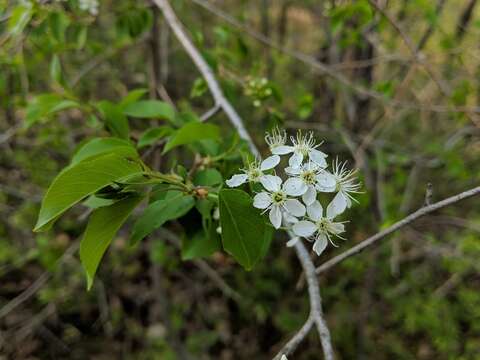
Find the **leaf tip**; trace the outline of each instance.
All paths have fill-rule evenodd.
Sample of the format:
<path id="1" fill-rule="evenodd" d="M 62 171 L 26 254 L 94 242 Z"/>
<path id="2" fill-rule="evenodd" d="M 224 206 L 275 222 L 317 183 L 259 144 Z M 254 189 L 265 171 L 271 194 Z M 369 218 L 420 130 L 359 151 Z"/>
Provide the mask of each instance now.
<path id="1" fill-rule="evenodd" d="M 92 287 L 94 278 L 92 277 L 88 274 L 88 272 L 86 273 L 87 281 L 87 291 L 90 291 Z"/>

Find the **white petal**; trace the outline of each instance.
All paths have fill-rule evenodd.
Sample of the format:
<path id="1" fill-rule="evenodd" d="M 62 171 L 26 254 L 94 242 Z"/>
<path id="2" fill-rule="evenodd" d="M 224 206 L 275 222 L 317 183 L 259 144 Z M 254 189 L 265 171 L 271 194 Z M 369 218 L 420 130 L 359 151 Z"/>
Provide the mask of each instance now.
<path id="1" fill-rule="evenodd" d="M 325 168 L 327 167 L 327 163 L 325 159 L 327 156 L 326 154 L 318 150 L 313 149 L 309 151 L 309 158 L 314 162 L 320 166 L 320 167 Z"/>
<path id="2" fill-rule="evenodd" d="M 288 360 L 286 356 L 287 355 L 282 355 L 281 359 L 279 360 Z"/>
<path id="3" fill-rule="evenodd" d="M 316 191 L 315 187 L 312 185 L 308 185 L 307 190 L 302 196 L 302 199 L 303 201 L 307 206 L 312 204 L 316 199 L 317 192 Z"/>
<path id="4" fill-rule="evenodd" d="M 316 225 L 312 222 L 303 220 L 304 221 L 299 221 L 298 223 L 294 224 L 292 228 L 294 233 L 299 236 L 306 237 L 311 236 L 317 229 Z"/>
<path id="5" fill-rule="evenodd" d="M 306 167 L 308 171 L 309 170 L 317 171 L 323 168 L 319 166 L 319 165 L 312 161 L 309 161 L 305 167 Z"/>
<path id="6" fill-rule="evenodd" d="M 298 196 L 302 195 L 306 192 L 308 188 L 306 184 L 299 178 L 297 177 L 293 177 L 295 178 L 291 178 L 287 179 L 283 186 L 284 191 L 288 194 L 286 195 L 294 196 Z"/>
<path id="7" fill-rule="evenodd" d="M 270 194 L 266 192 L 262 192 L 255 195 L 253 203 L 253 205 L 255 208 L 264 209 L 268 208 L 272 202 Z"/>
<path id="8" fill-rule="evenodd" d="M 280 145 L 281 146 L 276 146 L 271 149 L 272 154 L 280 155 L 284 155 L 292 152 L 293 151 L 293 147 L 292 146 Z"/>
<path id="9" fill-rule="evenodd" d="M 290 200 L 286 200 L 284 206 L 287 211 L 291 214 L 298 217 L 304 216 L 306 212 L 305 206 L 299 201 L 295 199 L 288 199 Z"/>
<path id="10" fill-rule="evenodd" d="M 344 196 L 346 200 L 347 204 L 347 208 L 350 208 L 352 206 L 352 202 L 350 198 L 344 194 Z"/>
<path id="11" fill-rule="evenodd" d="M 323 215 L 323 209 L 319 201 L 314 201 L 312 205 L 307 206 L 307 213 L 310 218 L 315 221 L 316 221 L 320 220 Z"/>
<path id="12" fill-rule="evenodd" d="M 300 167 L 303 161 L 303 157 L 302 153 L 298 152 L 296 152 L 290 157 L 289 161 L 289 165 L 294 168 L 296 168 Z"/>
<path id="13" fill-rule="evenodd" d="M 264 175 L 260 177 L 260 181 L 264 188 L 272 192 L 279 191 L 281 187 L 282 181 L 278 176 L 270 175 Z"/>
<path id="14" fill-rule="evenodd" d="M 301 239 L 298 237 L 294 237 L 290 239 L 286 244 L 287 247 L 292 247 Z"/>
<path id="15" fill-rule="evenodd" d="M 336 186 L 328 186 L 330 187 L 321 186 L 317 184 L 316 187 L 317 191 L 322 192 L 328 193 L 335 192 L 336 188 Z"/>
<path id="16" fill-rule="evenodd" d="M 299 175 L 301 172 L 301 167 L 289 167 L 291 166 L 287 167 L 286 166 L 285 171 L 286 173 L 292 175 Z"/>
<path id="17" fill-rule="evenodd" d="M 331 219 L 340 214 L 344 212 L 347 206 L 347 202 L 345 197 L 342 192 L 338 192 L 330 203 L 327 208 L 327 218 Z"/>
<path id="18" fill-rule="evenodd" d="M 289 227 L 294 224 L 298 222 L 298 219 L 292 215 L 287 212 L 283 212 L 283 220 L 284 226 Z"/>
<path id="19" fill-rule="evenodd" d="M 318 236 L 313 246 L 313 250 L 315 251 L 318 256 L 325 250 L 328 244 L 328 240 L 326 236 L 323 234 L 322 234 Z"/>
<path id="20" fill-rule="evenodd" d="M 249 177 L 245 174 L 236 174 L 238 175 L 234 175 L 228 180 L 226 180 L 226 184 L 230 187 L 237 187 L 245 183 L 248 178 Z"/>
<path id="21" fill-rule="evenodd" d="M 320 187 L 327 188 L 335 188 L 336 186 L 336 180 L 334 176 L 328 172 L 326 171 L 322 171 L 321 173 L 316 176 L 317 183 Z"/>
<path id="22" fill-rule="evenodd" d="M 273 155 L 267 158 L 261 163 L 260 168 L 263 171 L 271 169 L 278 165 L 280 161 L 280 157 L 277 155 Z"/>
<path id="23" fill-rule="evenodd" d="M 276 229 L 280 228 L 281 225 L 282 215 L 280 208 L 278 205 L 273 205 L 269 213 L 269 218 L 272 224 Z"/>
<path id="24" fill-rule="evenodd" d="M 335 234 L 340 234 L 344 232 L 345 232 L 345 227 L 343 223 L 336 222 L 332 222 L 330 225 L 331 232 Z"/>

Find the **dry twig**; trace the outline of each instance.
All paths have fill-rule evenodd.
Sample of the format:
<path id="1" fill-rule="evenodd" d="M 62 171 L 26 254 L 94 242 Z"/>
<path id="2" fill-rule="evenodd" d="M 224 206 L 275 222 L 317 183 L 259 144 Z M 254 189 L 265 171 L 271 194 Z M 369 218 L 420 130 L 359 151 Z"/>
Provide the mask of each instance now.
<path id="1" fill-rule="evenodd" d="M 230 103 L 226 98 L 212 70 L 193 43 L 167 0 L 153 0 L 156 5 L 160 8 L 166 21 L 179 41 L 198 69 L 204 78 L 211 92 L 215 102 L 225 113 L 238 132 L 240 137 L 246 141 L 249 145 L 250 149 L 255 156 L 259 156 L 259 152 L 252 139 L 248 133 L 239 115 Z"/>
<path id="2" fill-rule="evenodd" d="M 427 206 L 423 207 L 387 228 L 363 241 L 357 245 L 337 256 L 327 261 L 316 269 L 316 273 L 319 274 L 325 272 L 339 263 L 354 255 L 358 254 L 366 248 L 376 243 L 392 233 L 426 215 L 439 209 L 450 205 L 460 201 L 474 196 L 480 194 L 480 186 L 471 189 Z"/>

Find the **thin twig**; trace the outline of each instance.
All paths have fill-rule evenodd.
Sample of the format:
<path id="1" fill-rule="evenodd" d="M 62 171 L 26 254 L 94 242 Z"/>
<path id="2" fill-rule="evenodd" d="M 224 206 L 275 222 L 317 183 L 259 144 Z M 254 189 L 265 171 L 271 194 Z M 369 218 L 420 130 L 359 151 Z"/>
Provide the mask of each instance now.
<path id="1" fill-rule="evenodd" d="M 445 86 L 437 77 L 426 61 L 424 56 L 419 52 L 411 39 L 403 30 L 400 26 L 390 14 L 382 7 L 378 4 L 376 0 L 368 0 L 371 6 L 381 14 L 392 26 L 395 30 L 400 36 L 407 47 L 413 58 L 416 62 L 422 66 L 436 84 L 442 93 L 448 95 L 450 91 Z"/>
<path id="2" fill-rule="evenodd" d="M 331 360 L 334 358 L 329 329 L 323 316 L 320 292 L 318 281 L 315 275 L 315 267 L 305 247 L 302 242 L 298 241 L 295 245 L 295 250 L 305 272 L 310 300 L 311 311 L 319 334 L 322 345 L 325 360 Z"/>
<path id="3" fill-rule="evenodd" d="M 215 104 L 215 105 L 203 114 L 200 118 L 201 121 L 205 121 L 207 120 L 214 115 L 220 110 L 220 106 L 217 104 Z"/>
<path id="4" fill-rule="evenodd" d="M 313 316 L 310 315 L 307 320 L 297 333 L 292 337 L 276 355 L 273 360 L 280 360 L 283 355 L 288 355 L 292 354 L 308 334 L 313 326 L 315 322 Z"/>
<path id="5" fill-rule="evenodd" d="M 167 0 L 153 0 L 156 5 L 162 10 L 165 19 L 177 38 L 196 66 L 204 78 L 211 92 L 215 102 L 218 106 L 222 108 L 232 124 L 238 132 L 240 137 L 247 142 L 252 152 L 255 156 L 259 156 L 259 152 L 252 139 L 244 126 L 242 121 L 239 115 L 226 98 L 219 84 L 216 79 L 212 70 L 193 43 L 179 20 Z"/>
<path id="6" fill-rule="evenodd" d="M 474 196 L 480 194 L 480 186 L 476 187 L 461 193 L 450 197 L 443 200 L 421 208 L 398 222 L 363 241 L 357 245 L 337 256 L 327 261 L 316 269 L 316 273 L 319 274 L 325 272 L 339 263 L 371 246 L 397 230 L 415 221 L 419 218 L 432 212 L 460 201 Z"/>
<path id="7" fill-rule="evenodd" d="M 306 322 L 298 332 L 287 343 L 278 353 L 274 358 L 274 360 L 279 360 L 284 353 L 287 356 L 294 352 L 303 339 L 307 336 L 311 327 L 315 324 L 321 340 L 325 360 L 330 360 L 334 359 L 334 356 L 329 329 L 323 316 L 322 306 L 318 280 L 315 273 L 315 268 L 308 252 L 302 242 L 298 241 L 295 245 L 295 250 L 304 271 L 308 288 L 310 303 L 310 314 Z"/>
<path id="8" fill-rule="evenodd" d="M 367 88 L 350 80 L 341 72 L 336 69 L 334 65 L 328 65 L 319 61 L 314 57 L 296 50 L 279 44 L 260 33 L 255 31 L 252 27 L 242 23 L 227 13 L 216 7 L 210 1 L 204 0 L 190 0 L 193 2 L 233 26 L 243 31 L 243 32 L 259 42 L 291 57 L 311 67 L 312 70 L 326 75 L 353 90 L 359 95 L 365 97 L 369 97 L 385 105 L 413 110 L 443 113 L 448 112 L 471 112 L 480 113 L 480 107 L 476 106 L 457 106 L 434 104 L 420 104 L 390 99 L 378 92 Z"/>

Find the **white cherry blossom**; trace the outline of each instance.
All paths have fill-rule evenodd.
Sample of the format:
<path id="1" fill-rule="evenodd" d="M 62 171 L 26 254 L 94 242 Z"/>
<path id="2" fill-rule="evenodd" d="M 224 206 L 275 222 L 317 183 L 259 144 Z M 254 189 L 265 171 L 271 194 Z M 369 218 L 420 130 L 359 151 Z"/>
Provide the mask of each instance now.
<path id="1" fill-rule="evenodd" d="M 261 183 L 266 190 L 255 195 L 253 205 L 254 207 L 268 211 L 269 209 L 269 218 L 272 224 L 276 229 L 280 228 L 282 221 L 284 211 L 295 217 L 301 217 L 305 215 L 306 211 L 305 207 L 301 202 L 296 199 L 289 198 L 282 184 L 282 180 L 280 177 L 272 175 L 265 175 L 260 180 Z"/>
<path id="2" fill-rule="evenodd" d="M 344 222 L 334 221 L 335 217 L 351 207 L 354 194 L 360 193 L 360 183 L 355 179 L 355 170 L 347 170 L 346 163 L 342 163 L 337 160 L 333 162 L 331 172 L 327 169 L 326 154 L 317 149 L 319 147 L 311 132 L 303 134 L 299 131 L 295 137 L 291 137 L 289 142 L 285 131 L 277 128 L 266 134 L 265 139 L 272 155 L 263 161 L 256 161 L 250 164 L 238 174 L 226 181 L 227 185 L 231 187 L 236 187 L 248 182 L 261 184 L 265 190 L 258 193 L 254 196 L 253 206 L 269 213 L 269 220 L 277 230 L 282 226 L 290 234 L 291 238 L 285 246 L 292 247 L 304 238 L 313 242 L 313 250 L 319 255 L 325 250 L 329 241 L 334 247 L 333 237 L 342 238 L 341 234 L 345 232 Z M 264 172 L 275 168 L 280 164 L 282 155 L 288 155 L 288 166 L 282 169 L 283 180 L 277 175 L 278 171 L 273 175 Z M 319 193 L 334 193 L 333 199 L 328 205 L 325 212 L 317 198 Z"/>
<path id="3" fill-rule="evenodd" d="M 346 162 L 342 163 L 337 160 L 333 163 L 333 175 L 335 179 L 335 190 L 337 193 L 327 208 L 327 216 L 332 218 L 344 212 L 346 208 L 350 208 L 352 204 L 352 200 L 356 201 L 352 194 L 362 193 L 359 190 L 361 185 L 357 181 L 355 177 L 356 170 L 350 170 L 346 169 Z"/>
<path id="4" fill-rule="evenodd" d="M 329 192 L 334 191 L 336 183 L 334 176 L 314 162 L 310 161 L 297 167 L 288 167 L 285 169 L 286 173 L 292 176 L 285 181 L 285 188 L 288 195 L 295 196 L 302 196 L 303 202 L 307 205 L 312 204 L 316 199 L 317 195 L 317 191 Z"/>
<path id="5" fill-rule="evenodd" d="M 265 134 L 265 140 L 268 145 L 270 150 L 272 154 L 280 155 L 284 155 L 291 152 L 291 146 L 286 146 L 287 137 L 285 129 L 282 131 L 276 128 L 271 131 L 273 132 Z"/>
<path id="6" fill-rule="evenodd" d="M 307 133 L 309 134 L 304 135 L 299 131 L 296 137 L 291 137 L 292 146 L 285 146 L 279 147 L 282 151 L 277 154 L 286 154 L 293 153 L 289 160 L 289 165 L 294 168 L 299 167 L 303 162 L 307 158 L 323 168 L 327 168 L 326 158 L 328 155 L 316 149 L 322 144 L 318 144 L 317 145 L 312 132 Z"/>
<path id="7" fill-rule="evenodd" d="M 225 183 L 230 187 L 237 187 L 243 184 L 248 181 L 254 183 L 259 182 L 264 175 L 264 171 L 266 171 L 274 168 L 278 165 L 280 161 L 280 157 L 277 155 L 272 155 L 261 162 L 257 161 L 250 163 L 246 169 L 240 169 L 244 173 L 234 175 Z"/>
<path id="8" fill-rule="evenodd" d="M 303 220 L 299 221 L 293 225 L 292 229 L 295 235 L 311 240 L 312 238 L 314 241 L 313 249 L 319 256 L 325 249 L 330 241 L 332 245 L 337 246 L 332 240 L 333 235 L 334 236 L 344 239 L 339 235 L 346 231 L 345 230 L 344 223 L 333 221 L 333 218 L 327 216 L 323 217 L 323 209 L 321 205 L 317 200 L 314 203 L 307 207 L 307 212 L 309 220 Z"/>

